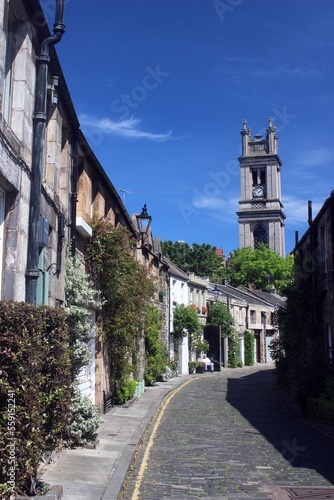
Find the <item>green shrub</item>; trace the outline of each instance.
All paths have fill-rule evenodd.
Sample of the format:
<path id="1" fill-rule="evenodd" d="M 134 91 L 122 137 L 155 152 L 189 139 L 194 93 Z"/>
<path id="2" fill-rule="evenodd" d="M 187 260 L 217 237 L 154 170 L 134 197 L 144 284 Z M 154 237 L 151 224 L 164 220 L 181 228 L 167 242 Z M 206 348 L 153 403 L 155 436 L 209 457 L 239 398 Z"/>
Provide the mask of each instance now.
<path id="1" fill-rule="evenodd" d="M 55 449 L 65 437 L 69 420 L 69 409 L 71 389 L 70 364 L 68 349 L 68 335 L 65 312 L 61 310 L 42 306 L 37 308 L 29 304 L 12 302 L 0 302 L 0 353 L 1 359 L 0 382 L 0 492 L 8 492 L 8 472 L 14 478 L 17 492 L 24 489 L 36 474 L 36 469 L 43 451 Z"/>
<path id="2" fill-rule="evenodd" d="M 324 389 L 322 393 L 322 397 L 327 400 L 330 401 L 334 401 L 334 378 L 333 376 L 329 376 L 326 380 Z"/>
<path id="3" fill-rule="evenodd" d="M 233 332 L 228 339 L 228 367 L 231 368 L 236 368 L 238 365 L 239 360 L 238 359 L 238 336 L 237 332 Z"/>
<path id="4" fill-rule="evenodd" d="M 252 366 L 254 365 L 255 357 L 255 349 L 254 334 L 252 330 L 245 330 L 244 335 L 244 348 L 245 366 Z"/>
<path id="5" fill-rule="evenodd" d="M 115 393 L 115 404 L 123 404 L 134 397 L 137 384 L 135 380 L 127 380 L 118 388 L 116 388 Z"/>
<path id="6" fill-rule="evenodd" d="M 101 416 L 97 412 L 96 408 L 88 397 L 82 395 L 78 389 L 79 388 L 75 388 L 70 407 L 71 415 L 71 421 L 68 428 L 68 434 L 67 445 L 71 447 L 83 446 L 89 443 L 95 443 L 97 436 L 97 430 L 102 420 Z"/>
<path id="7" fill-rule="evenodd" d="M 308 410 L 309 416 L 322 420 L 326 423 L 330 425 L 334 425 L 334 401 L 330 401 L 322 398 L 308 398 L 307 402 L 308 404 Z"/>
<path id="8" fill-rule="evenodd" d="M 330 376 L 325 380 L 325 385 L 323 390 L 318 398 L 308 398 L 307 403 L 307 407 L 309 415 L 313 417 L 318 418 L 331 425 L 334 425 L 334 376 Z"/>

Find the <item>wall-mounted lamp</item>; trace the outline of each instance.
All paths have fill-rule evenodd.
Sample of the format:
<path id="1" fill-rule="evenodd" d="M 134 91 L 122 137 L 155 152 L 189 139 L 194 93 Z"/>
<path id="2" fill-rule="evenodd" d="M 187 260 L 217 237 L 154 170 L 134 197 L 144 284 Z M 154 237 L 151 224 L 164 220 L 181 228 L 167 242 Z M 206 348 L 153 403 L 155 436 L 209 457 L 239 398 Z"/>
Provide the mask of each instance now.
<path id="1" fill-rule="evenodd" d="M 58 97 L 56 89 L 57 88 L 59 83 L 59 79 L 58 76 L 53 76 L 51 85 L 47 85 L 47 89 L 51 92 L 51 102 L 52 106 L 56 106 L 58 102 Z"/>
<path id="2" fill-rule="evenodd" d="M 212 293 L 216 301 L 217 301 L 218 298 L 220 294 L 220 290 L 218 289 L 217 284 L 215 284 L 215 288 L 213 289 Z"/>
<path id="3" fill-rule="evenodd" d="M 136 215 L 138 226 L 138 227 L 142 241 L 143 244 L 148 233 L 152 218 L 148 213 L 146 204 L 144 204 L 141 214 Z"/>

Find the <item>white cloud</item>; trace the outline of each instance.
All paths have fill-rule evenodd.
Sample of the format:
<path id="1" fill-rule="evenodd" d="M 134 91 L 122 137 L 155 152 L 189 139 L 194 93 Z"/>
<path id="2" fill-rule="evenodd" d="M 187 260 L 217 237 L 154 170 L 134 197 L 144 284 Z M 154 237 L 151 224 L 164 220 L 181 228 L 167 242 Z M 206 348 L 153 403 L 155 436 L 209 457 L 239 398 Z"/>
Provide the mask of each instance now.
<path id="1" fill-rule="evenodd" d="M 306 224 L 308 220 L 308 200 L 306 199 L 296 198 L 292 196 L 285 196 L 283 200 L 284 212 L 287 217 L 287 222 L 291 225 L 299 225 Z M 323 203 L 318 202 L 314 203 L 313 201 L 312 206 L 313 219 L 319 211 Z"/>
<path id="2" fill-rule="evenodd" d="M 259 68 L 252 70 L 252 76 L 262 78 L 266 77 L 273 78 L 282 78 L 293 77 L 291 76 L 306 78 L 304 77 L 318 78 L 322 76 L 320 71 L 311 68 L 295 67 L 283 66 L 275 67 L 271 69 Z"/>
<path id="3" fill-rule="evenodd" d="M 220 198 L 215 198 L 207 197 L 203 196 L 203 197 L 195 199 L 194 198 L 193 204 L 194 208 L 199 209 L 215 210 L 224 208 L 226 204 L 226 201 Z"/>
<path id="4" fill-rule="evenodd" d="M 237 198 L 226 199 L 218 197 L 206 197 L 203 195 L 202 197 L 198 197 L 193 199 L 192 205 L 195 209 L 210 212 L 209 216 L 218 220 L 226 222 L 235 224 L 237 217 L 236 213 L 239 207 Z"/>
<path id="5" fill-rule="evenodd" d="M 322 163 L 332 162 L 334 154 L 334 150 L 330 148 L 313 148 L 315 149 L 306 150 L 302 155 L 299 161 L 303 166 L 307 166 L 311 167 L 316 166 L 321 166 Z"/>
<path id="6" fill-rule="evenodd" d="M 146 139 L 153 141 L 165 141 L 171 138 L 172 134 L 172 131 L 167 131 L 164 133 L 158 133 L 146 131 L 140 129 L 141 120 L 133 117 L 120 121 L 113 121 L 108 118 L 103 118 L 99 119 L 84 114 L 78 117 L 82 126 L 92 129 L 96 129 L 105 134 L 120 136 L 125 138 Z"/>

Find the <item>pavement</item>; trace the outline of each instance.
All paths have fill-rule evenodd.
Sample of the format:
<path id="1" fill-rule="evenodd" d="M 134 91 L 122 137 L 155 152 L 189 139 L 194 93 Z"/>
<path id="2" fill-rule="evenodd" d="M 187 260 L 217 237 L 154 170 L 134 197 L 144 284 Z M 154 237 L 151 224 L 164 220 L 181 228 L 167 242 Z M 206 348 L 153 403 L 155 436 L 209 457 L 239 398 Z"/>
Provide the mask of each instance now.
<path id="1" fill-rule="evenodd" d="M 131 405 L 117 406 L 103 416 L 103 421 L 98 430 L 98 444 L 94 449 L 84 448 L 69 450 L 64 450 L 56 457 L 54 462 L 40 469 L 40 479 L 51 486 L 62 485 L 62 493 L 56 497 L 65 500 L 116 500 L 120 491 L 137 446 L 140 442 L 145 431 L 153 416 L 163 400 L 168 393 L 185 382 L 191 377 L 197 376 L 201 377 L 210 375 L 185 375 L 172 378 L 165 382 L 159 382 L 153 387 L 146 387 L 144 392 L 139 399 L 134 400 Z"/>

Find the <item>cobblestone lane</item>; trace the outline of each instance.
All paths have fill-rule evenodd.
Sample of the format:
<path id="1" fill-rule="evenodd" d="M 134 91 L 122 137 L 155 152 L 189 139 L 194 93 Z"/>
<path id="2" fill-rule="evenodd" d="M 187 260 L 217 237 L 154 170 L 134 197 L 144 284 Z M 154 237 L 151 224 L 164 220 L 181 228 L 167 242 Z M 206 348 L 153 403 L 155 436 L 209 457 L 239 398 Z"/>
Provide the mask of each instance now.
<path id="1" fill-rule="evenodd" d="M 137 458 L 128 476 L 121 498 L 125 500 L 138 498 L 142 500 L 159 499 L 207 498 L 242 499 L 334 499 L 334 434 L 321 432 L 286 406 L 276 388 L 274 370 L 266 365 L 233 370 L 228 369 L 218 373 L 197 376 L 175 393 L 170 400 L 152 422 L 147 431 L 137 454 Z"/>

